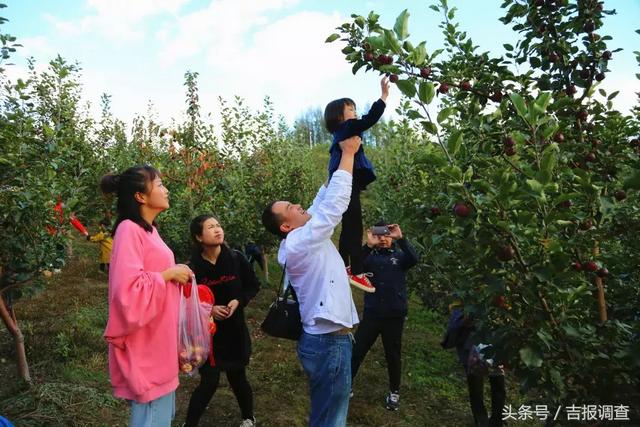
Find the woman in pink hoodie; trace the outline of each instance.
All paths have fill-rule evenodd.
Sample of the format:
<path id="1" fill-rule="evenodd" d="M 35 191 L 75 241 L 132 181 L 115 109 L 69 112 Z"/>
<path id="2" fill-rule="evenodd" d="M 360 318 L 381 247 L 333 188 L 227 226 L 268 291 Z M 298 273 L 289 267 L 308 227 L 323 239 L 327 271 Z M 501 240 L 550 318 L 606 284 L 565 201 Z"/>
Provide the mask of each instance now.
<path id="1" fill-rule="evenodd" d="M 178 365 L 177 350 L 180 291 L 178 284 L 187 282 L 193 274 L 189 267 L 180 264 L 176 265 L 173 253 L 158 234 L 155 222 L 157 215 L 169 207 L 168 191 L 163 185 L 158 171 L 150 166 L 135 166 L 118 175 L 105 175 L 100 183 L 103 193 L 115 193 L 117 197 L 117 219 L 113 230 L 114 240 L 109 275 L 109 313 L 107 326 L 104 334 L 109 350 L 109 370 L 114 396 L 129 400 L 131 407 L 130 426 L 170 426 L 175 412 L 175 391 L 178 385 Z"/>

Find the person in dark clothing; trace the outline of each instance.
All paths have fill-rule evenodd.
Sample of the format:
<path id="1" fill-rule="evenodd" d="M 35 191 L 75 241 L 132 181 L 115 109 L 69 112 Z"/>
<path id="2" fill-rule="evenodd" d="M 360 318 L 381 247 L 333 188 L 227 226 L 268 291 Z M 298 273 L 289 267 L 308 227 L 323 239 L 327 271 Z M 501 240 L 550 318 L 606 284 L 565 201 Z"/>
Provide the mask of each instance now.
<path id="1" fill-rule="evenodd" d="M 444 349 L 456 347 L 459 360 L 463 367 L 466 375 L 469 399 L 475 427 L 501 427 L 506 425 L 502 418 L 506 397 L 506 390 L 503 366 L 492 360 L 484 360 L 482 350 L 489 346 L 484 344 L 473 345 L 473 342 L 480 339 L 474 335 L 473 322 L 465 316 L 461 308 L 454 308 L 451 313 L 447 330 L 444 338 L 441 344 Z M 487 374 L 489 378 L 491 397 L 491 415 L 489 418 L 484 402 L 484 378 Z"/>
<path id="2" fill-rule="evenodd" d="M 363 229 L 360 193 L 372 182 L 376 179 L 372 163 L 366 156 L 362 145 L 355 156 L 354 160 L 352 190 L 348 207 L 342 217 L 342 228 L 339 240 L 339 252 L 347 268 L 351 285 L 368 292 L 375 292 L 375 288 L 371 284 L 363 265 L 363 255 L 361 251 Z M 369 113 L 358 119 L 356 113 L 356 106 L 353 100 L 346 98 L 337 99 L 329 103 L 326 107 L 324 113 L 325 126 L 333 136 L 333 140 L 330 150 L 330 158 L 328 166 L 329 180 L 338 168 L 342 155 L 339 142 L 354 136 L 362 137 L 362 133 L 377 123 L 384 111 L 389 90 L 389 83 L 387 78 L 383 77 L 381 81 L 381 96 L 371 107 Z"/>
<path id="3" fill-rule="evenodd" d="M 258 245 L 252 242 L 245 244 L 244 252 L 247 258 L 251 265 L 256 261 L 260 267 L 262 271 L 265 271 L 266 266 L 264 265 L 266 264 L 264 255 Z"/>
<path id="4" fill-rule="evenodd" d="M 225 372 L 233 392 L 239 404 L 243 420 L 240 427 L 250 427 L 255 425 L 252 390 L 246 376 L 246 367 L 249 362 L 251 351 L 251 341 L 244 315 L 244 308 L 255 296 L 259 290 L 260 284 L 251 265 L 241 252 L 230 249 L 224 242 L 224 231 L 216 218 L 212 215 L 202 215 L 191 220 L 190 231 L 194 246 L 191 263 L 197 282 L 207 286 L 213 291 L 215 301 L 212 313 L 218 329 L 213 337 L 213 360 L 204 364 L 199 370 L 202 380 L 191 396 L 187 413 L 186 426 L 197 426 L 200 419 L 217 388 L 221 372 Z"/>
<path id="5" fill-rule="evenodd" d="M 373 272 L 372 282 L 376 289 L 375 293 L 365 294 L 363 317 L 355 335 L 355 342 L 352 359 L 352 379 L 356 376 L 358 370 L 367 353 L 380 335 L 381 336 L 386 359 L 389 381 L 389 391 L 384 402 L 387 409 L 396 411 L 399 407 L 399 395 L 401 372 L 401 345 L 404 322 L 408 309 L 408 303 L 406 281 L 406 271 L 417 264 L 419 258 L 415 250 L 403 236 L 399 224 L 388 225 L 389 235 L 374 235 L 371 230 L 367 230 L 367 243 L 363 248 L 365 270 Z"/>

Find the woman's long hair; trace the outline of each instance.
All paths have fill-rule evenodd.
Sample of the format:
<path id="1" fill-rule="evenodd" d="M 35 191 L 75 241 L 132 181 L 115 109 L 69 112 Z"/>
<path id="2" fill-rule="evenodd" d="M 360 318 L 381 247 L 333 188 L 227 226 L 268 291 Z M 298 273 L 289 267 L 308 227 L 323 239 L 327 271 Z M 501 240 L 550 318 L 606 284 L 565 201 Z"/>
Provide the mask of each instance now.
<path id="1" fill-rule="evenodd" d="M 135 199 L 135 194 L 139 192 L 144 194 L 148 193 L 155 178 L 160 176 L 159 171 L 148 165 L 131 167 L 120 174 L 108 174 L 102 177 L 100 184 L 102 192 L 106 194 L 115 194 L 117 198 L 117 203 L 116 208 L 117 214 L 117 218 L 113 228 L 112 235 L 114 235 L 119 224 L 123 221 L 129 219 L 141 227 L 148 232 L 152 232 L 155 221 L 151 224 L 142 218 L 141 211 L 141 204 Z"/>

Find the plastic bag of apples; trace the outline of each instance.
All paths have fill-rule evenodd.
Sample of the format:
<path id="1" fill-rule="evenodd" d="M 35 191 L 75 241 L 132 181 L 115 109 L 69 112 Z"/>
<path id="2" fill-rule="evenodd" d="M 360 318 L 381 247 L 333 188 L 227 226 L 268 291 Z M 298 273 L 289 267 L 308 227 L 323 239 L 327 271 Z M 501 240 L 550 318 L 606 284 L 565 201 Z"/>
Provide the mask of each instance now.
<path id="1" fill-rule="evenodd" d="M 212 335 L 215 331 L 215 325 L 211 316 L 211 312 L 214 302 L 213 294 L 207 286 L 196 284 L 195 278 L 191 278 L 193 283 L 183 286 L 181 295 L 179 319 L 178 359 L 180 372 L 192 375 L 205 363 L 212 352 Z M 198 292 L 191 292 L 194 288 Z"/>

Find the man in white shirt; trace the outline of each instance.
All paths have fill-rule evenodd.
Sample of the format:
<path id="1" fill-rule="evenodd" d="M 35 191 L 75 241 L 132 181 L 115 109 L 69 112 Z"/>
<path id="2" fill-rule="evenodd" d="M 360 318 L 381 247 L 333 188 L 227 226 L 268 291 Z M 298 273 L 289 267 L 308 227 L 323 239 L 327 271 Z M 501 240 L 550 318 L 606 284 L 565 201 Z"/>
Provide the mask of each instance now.
<path id="1" fill-rule="evenodd" d="M 336 427 L 346 425 L 351 384 L 352 327 L 359 322 L 343 260 L 330 238 L 348 206 L 351 193 L 354 156 L 361 144 L 360 138 L 356 136 L 340 142 L 342 157 L 338 169 L 333 175 L 329 184 L 321 187 L 311 207 L 305 211 L 300 205 L 284 201 L 275 201 L 266 207 L 262 216 L 262 222 L 267 230 L 283 238 L 279 249 L 278 262 L 286 267 L 286 272 L 299 300 L 303 329 L 298 346 L 298 356 L 309 379 L 311 406 L 309 426 Z"/>

